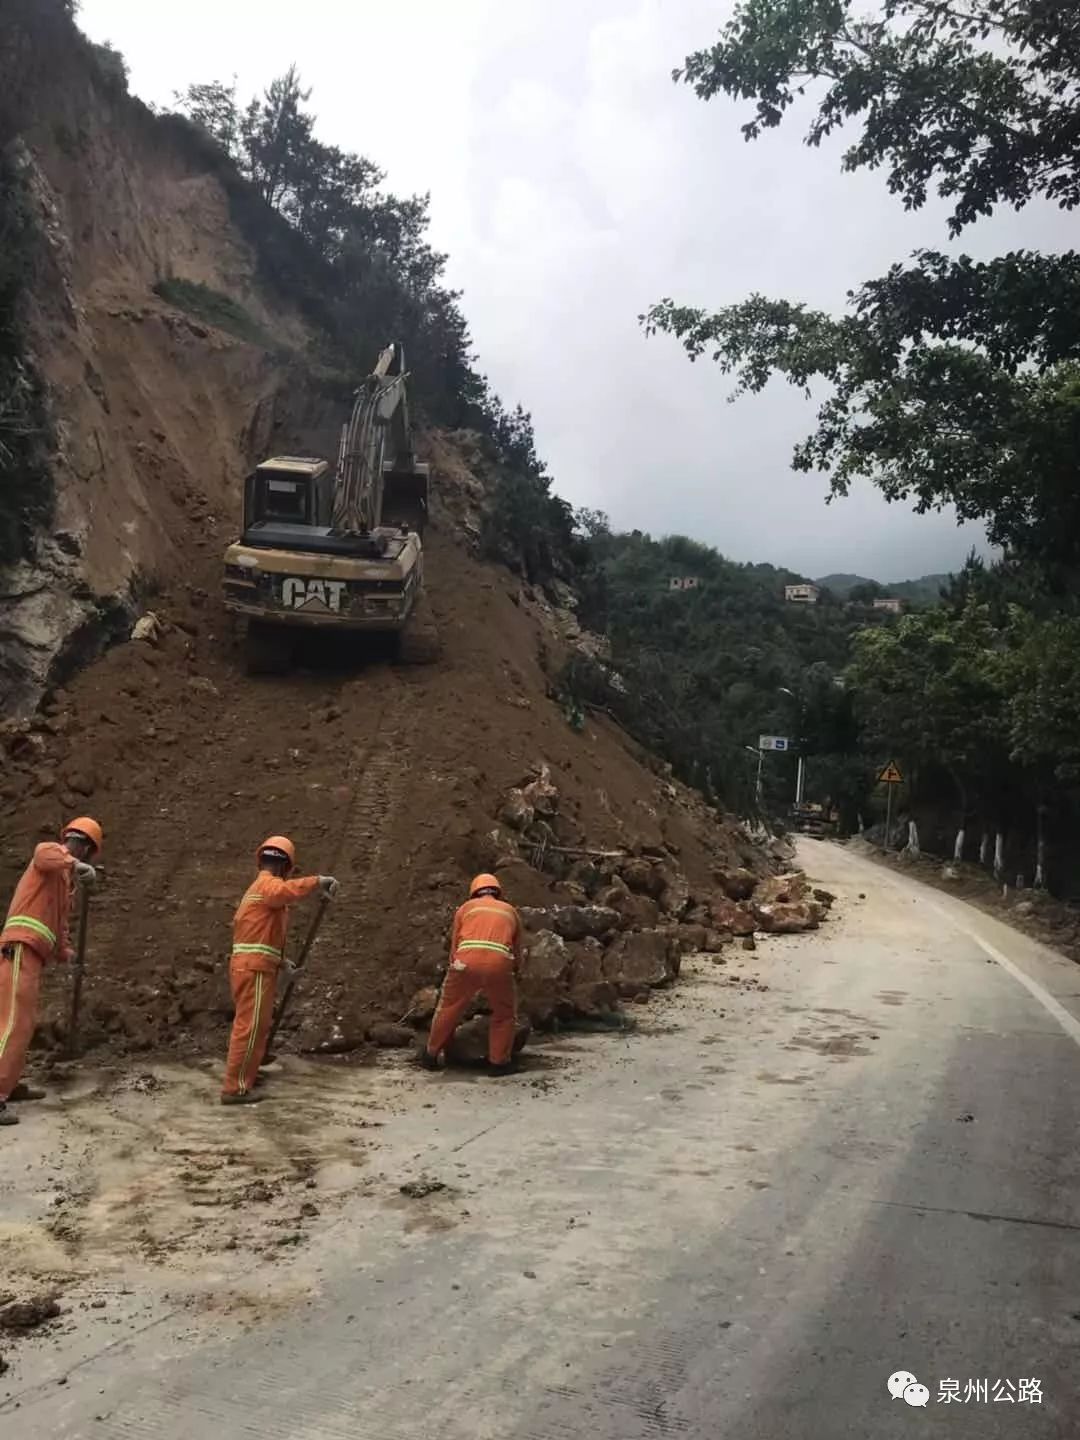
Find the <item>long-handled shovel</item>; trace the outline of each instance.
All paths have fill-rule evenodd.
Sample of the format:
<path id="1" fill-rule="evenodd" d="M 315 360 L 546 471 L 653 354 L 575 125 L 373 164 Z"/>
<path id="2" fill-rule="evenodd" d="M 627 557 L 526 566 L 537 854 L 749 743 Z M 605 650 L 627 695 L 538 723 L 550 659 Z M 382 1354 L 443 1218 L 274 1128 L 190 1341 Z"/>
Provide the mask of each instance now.
<path id="1" fill-rule="evenodd" d="M 331 900 L 328 896 L 323 896 L 320 900 L 299 953 L 290 972 L 278 1003 L 275 1015 L 268 1035 L 265 1050 L 269 1054 L 291 998 L 298 975 L 305 965 Z"/>
<path id="2" fill-rule="evenodd" d="M 76 1057 L 78 1049 L 78 1031 L 80 1016 L 81 997 L 85 966 L 90 892 L 88 888 L 82 886 L 80 893 L 79 928 L 75 958 L 73 968 L 73 981 L 70 1016 L 67 1033 L 66 1058 L 71 1059 Z"/>

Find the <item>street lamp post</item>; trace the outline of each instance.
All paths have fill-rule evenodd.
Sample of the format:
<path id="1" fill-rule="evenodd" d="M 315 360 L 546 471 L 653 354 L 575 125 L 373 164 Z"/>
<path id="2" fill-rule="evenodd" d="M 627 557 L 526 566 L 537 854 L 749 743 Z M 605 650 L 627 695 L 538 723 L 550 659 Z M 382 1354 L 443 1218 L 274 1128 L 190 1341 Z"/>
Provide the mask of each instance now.
<path id="1" fill-rule="evenodd" d="M 798 706 L 797 732 L 795 738 L 795 742 L 798 748 L 796 786 L 795 791 L 795 806 L 799 806 L 802 802 L 805 776 L 805 763 L 802 749 L 803 739 L 802 735 L 804 707 L 798 696 L 788 687 L 782 686 L 778 688 L 778 693 L 782 693 L 795 700 Z"/>

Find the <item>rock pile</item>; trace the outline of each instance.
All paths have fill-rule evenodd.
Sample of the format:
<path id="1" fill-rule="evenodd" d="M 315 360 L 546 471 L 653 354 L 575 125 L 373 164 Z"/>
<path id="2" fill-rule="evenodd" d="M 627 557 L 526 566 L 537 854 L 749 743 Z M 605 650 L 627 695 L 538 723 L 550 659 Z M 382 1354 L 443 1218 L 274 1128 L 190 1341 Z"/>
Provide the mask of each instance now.
<path id="1" fill-rule="evenodd" d="M 518 980 L 521 1015 L 540 1028 L 578 1016 L 594 1018 L 616 1011 L 621 1000 L 640 999 L 677 978 L 683 956 L 690 953 L 718 954 L 738 936 L 752 944 L 755 932 L 785 934 L 817 928 L 835 898 L 812 887 L 801 872 L 761 876 L 746 868 L 715 869 L 708 893 L 694 893 L 671 846 L 638 845 L 619 852 L 558 844 L 559 792 L 546 765 L 538 765 L 529 779 L 507 792 L 499 814 L 500 827 L 489 835 L 487 852 L 507 887 L 507 898 L 517 905 L 527 932 L 527 954 Z M 408 1018 L 416 1026 L 428 1023 L 437 999 L 437 990 L 430 987 L 416 993 Z"/>

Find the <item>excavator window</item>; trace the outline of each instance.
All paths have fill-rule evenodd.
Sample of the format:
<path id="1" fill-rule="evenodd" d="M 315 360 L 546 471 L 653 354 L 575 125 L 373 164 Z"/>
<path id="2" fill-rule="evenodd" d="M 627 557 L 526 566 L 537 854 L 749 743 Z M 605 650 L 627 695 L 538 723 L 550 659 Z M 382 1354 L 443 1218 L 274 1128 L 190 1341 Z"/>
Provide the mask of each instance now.
<path id="1" fill-rule="evenodd" d="M 308 486 L 305 481 L 288 478 L 264 477 L 260 519 L 271 521 L 305 523 L 308 509 Z"/>

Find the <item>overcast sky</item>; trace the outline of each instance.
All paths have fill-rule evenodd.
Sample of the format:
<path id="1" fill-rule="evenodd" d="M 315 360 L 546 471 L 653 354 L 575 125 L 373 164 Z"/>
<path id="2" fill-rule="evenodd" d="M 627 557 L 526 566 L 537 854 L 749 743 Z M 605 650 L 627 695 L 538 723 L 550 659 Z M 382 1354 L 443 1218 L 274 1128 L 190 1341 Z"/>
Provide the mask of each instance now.
<path id="1" fill-rule="evenodd" d="M 618 527 L 691 534 L 738 560 L 768 560 L 812 575 L 847 569 L 887 580 L 957 567 L 980 534 L 946 516 L 917 517 L 864 487 L 827 507 L 825 481 L 790 471 L 791 447 L 813 426 L 813 406 L 777 382 L 764 395 L 726 404 L 731 385 L 707 360 L 691 365 L 673 340 L 645 340 L 636 316 L 662 296 L 715 308 L 757 290 L 839 309 L 846 290 L 921 245 L 948 248 L 939 208 L 907 216 L 877 174 L 840 175 L 838 149 L 806 150 L 796 124 L 747 146 L 738 131 L 746 110 L 723 100 L 704 104 L 669 75 L 690 50 L 709 44 L 733 8 L 731 0 L 288 0 L 192 0 L 167 10 L 146 0 L 82 0 L 80 22 L 92 39 L 113 42 L 126 56 L 135 93 L 160 105 L 190 82 L 237 77 L 244 99 L 295 61 L 313 94 L 321 138 L 367 155 L 385 169 L 397 193 L 431 191 L 434 243 L 450 253 L 449 281 L 461 289 L 481 365 L 505 401 L 529 409 L 558 490 L 573 503 L 606 509 Z M 957 249 L 984 256 L 1022 243 L 1064 249 L 1065 217 L 1033 206 L 1021 216 L 1006 212 L 966 233 Z"/>

